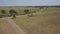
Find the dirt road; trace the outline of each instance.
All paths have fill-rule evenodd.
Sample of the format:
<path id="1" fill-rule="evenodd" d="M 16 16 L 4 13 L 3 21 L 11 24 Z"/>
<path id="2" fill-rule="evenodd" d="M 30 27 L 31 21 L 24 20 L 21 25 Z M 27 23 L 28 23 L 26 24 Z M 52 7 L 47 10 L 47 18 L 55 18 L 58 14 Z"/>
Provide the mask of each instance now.
<path id="1" fill-rule="evenodd" d="M 3 34 L 5 33 L 10 34 L 27 34 L 24 32 L 25 31 L 21 29 L 11 18 L 7 17 L 3 19 L 5 20 L 5 22 L 4 26 L 5 26 L 2 32 L 3 32 Z M 4 32 L 5 31 L 7 32 Z"/>

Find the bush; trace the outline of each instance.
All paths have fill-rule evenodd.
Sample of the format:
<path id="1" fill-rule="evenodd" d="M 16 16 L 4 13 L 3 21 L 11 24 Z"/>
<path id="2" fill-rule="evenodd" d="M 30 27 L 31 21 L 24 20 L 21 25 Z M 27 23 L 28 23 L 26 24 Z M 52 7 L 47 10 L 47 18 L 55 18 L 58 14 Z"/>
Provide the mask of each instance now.
<path id="1" fill-rule="evenodd" d="M 1 16 L 0 17 L 5 17 L 6 15 L 6 11 L 5 10 L 1 10 Z"/>
<path id="2" fill-rule="evenodd" d="M 6 14 L 6 11 L 5 10 L 1 10 L 2 15 L 3 14 Z"/>
<path id="3" fill-rule="evenodd" d="M 15 15 L 17 15 L 17 12 L 15 10 L 11 9 L 9 12 L 9 13 L 12 17 L 13 13 Z"/>
<path id="4" fill-rule="evenodd" d="M 9 11 L 11 17 L 12 16 L 14 18 L 16 18 L 17 12 L 16 11 L 12 9 L 12 10 Z"/>
<path id="5" fill-rule="evenodd" d="M 29 10 L 27 9 L 24 10 L 25 14 L 29 14 Z"/>

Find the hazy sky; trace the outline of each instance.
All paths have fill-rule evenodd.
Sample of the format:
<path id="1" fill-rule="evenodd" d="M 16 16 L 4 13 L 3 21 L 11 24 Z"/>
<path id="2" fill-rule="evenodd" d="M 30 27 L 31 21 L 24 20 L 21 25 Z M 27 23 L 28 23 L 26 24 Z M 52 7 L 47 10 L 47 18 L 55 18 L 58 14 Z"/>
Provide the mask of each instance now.
<path id="1" fill-rule="evenodd" d="M 35 6 L 48 5 L 60 5 L 60 0 L 0 0 L 0 6 Z"/>

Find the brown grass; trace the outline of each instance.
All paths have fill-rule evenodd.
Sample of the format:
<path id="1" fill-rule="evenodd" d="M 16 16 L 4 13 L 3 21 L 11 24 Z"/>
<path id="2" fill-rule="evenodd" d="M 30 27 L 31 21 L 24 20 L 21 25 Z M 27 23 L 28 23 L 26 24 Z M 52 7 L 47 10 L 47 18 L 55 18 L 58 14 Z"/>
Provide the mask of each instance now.
<path id="1" fill-rule="evenodd" d="M 57 8 L 50 8 L 43 10 L 39 10 L 39 12 L 35 13 L 37 15 L 30 17 L 29 17 L 25 15 L 21 15 L 15 19 L 14 19 L 17 25 L 18 25 L 28 34 L 60 34 L 60 8 L 56 9 Z M 6 34 L 8 33 L 4 32 L 6 33 L 3 33 L 4 28 L 6 28 L 4 26 L 5 22 L 4 24 L 5 21 L 0 19 L 0 34 Z M 2 33 L 1 33 L 1 32 L 2 32 Z"/>
<path id="2" fill-rule="evenodd" d="M 17 24 L 26 32 L 28 33 L 26 34 L 60 34 L 60 13 L 59 15 L 60 11 L 60 10 L 55 9 L 57 10 L 53 10 L 47 9 L 44 13 L 44 11 L 39 13 L 38 11 L 39 15 L 37 13 L 37 15 L 32 17 L 24 16 L 17 17 L 15 20 L 16 24 Z M 48 12 L 48 10 L 49 10 L 49 11 Z M 40 15 L 40 13 L 41 13 L 41 14 Z"/>
<path id="3" fill-rule="evenodd" d="M 5 30 L 5 25 L 4 27 L 5 23 L 5 20 L 1 19 L 0 20 L 0 34 L 7 34 Z"/>

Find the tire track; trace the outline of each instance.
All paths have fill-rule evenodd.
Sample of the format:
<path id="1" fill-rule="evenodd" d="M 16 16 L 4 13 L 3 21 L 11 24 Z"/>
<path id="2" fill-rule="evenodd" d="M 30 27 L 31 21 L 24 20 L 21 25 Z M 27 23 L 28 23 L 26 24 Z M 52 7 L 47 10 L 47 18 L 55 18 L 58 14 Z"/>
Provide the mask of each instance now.
<path id="1" fill-rule="evenodd" d="M 7 17 L 5 19 L 5 24 L 6 30 L 8 34 L 26 34 L 26 32 L 24 32 L 24 30 L 19 27 L 11 18 Z"/>

